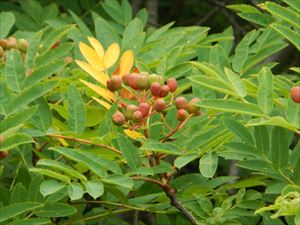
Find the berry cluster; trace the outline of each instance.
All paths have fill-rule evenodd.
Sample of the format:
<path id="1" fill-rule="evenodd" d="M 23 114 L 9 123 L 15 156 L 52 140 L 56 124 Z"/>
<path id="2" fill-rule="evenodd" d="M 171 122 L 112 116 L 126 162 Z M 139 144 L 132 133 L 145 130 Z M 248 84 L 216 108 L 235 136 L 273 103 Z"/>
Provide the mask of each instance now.
<path id="1" fill-rule="evenodd" d="M 135 104 L 127 104 L 123 101 L 122 97 L 118 94 L 121 104 L 119 104 L 120 108 L 112 117 L 113 123 L 119 126 L 125 125 L 131 128 L 137 128 L 145 124 L 147 118 L 156 113 L 162 113 L 164 112 L 173 105 L 174 93 L 177 88 L 177 82 L 175 78 L 169 78 L 165 83 L 162 76 L 156 74 L 140 73 L 132 73 L 124 75 L 123 77 L 114 74 L 107 82 L 107 87 L 110 91 L 115 92 L 122 90 L 129 90 L 136 99 Z M 182 122 L 190 115 L 200 115 L 200 109 L 197 103 L 201 100 L 198 98 L 194 98 L 189 102 L 183 97 L 177 97 L 174 102 L 177 109 L 177 115 L 176 117 L 178 121 Z M 169 100 L 164 99 L 170 94 Z"/>
<path id="2" fill-rule="evenodd" d="M 0 39 L 0 57 L 4 57 L 5 55 L 5 51 L 7 50 L 14 49 L 18 49 L 22 52 L 25 53 L 27 51 L 28 45 L 29 45 L 27 40 L 23 39 L 18 39 L 18 40 L 14 37 L 10 37 L 6 39 Z"/>

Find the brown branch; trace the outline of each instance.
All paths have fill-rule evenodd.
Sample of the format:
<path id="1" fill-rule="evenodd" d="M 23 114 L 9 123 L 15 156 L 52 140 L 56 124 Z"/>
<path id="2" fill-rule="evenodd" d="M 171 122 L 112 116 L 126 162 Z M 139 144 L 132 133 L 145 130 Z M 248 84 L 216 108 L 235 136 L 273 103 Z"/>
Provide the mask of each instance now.
<path id="1" fill-rule="evenodd" d="M 66 140 L 70 140 L 76 142 L 82 143 L 88 145 L 92 145 L 103 148 L 107 149 L 120 155 L 122 155 L 122 152 L 119 150 L 111 146 L 103 144 L 94 143 L 88 140 L 72 137 L 63 135 L 55 134 L 47 134 L 47 136 L 55 138 L 61 138 Z"/>

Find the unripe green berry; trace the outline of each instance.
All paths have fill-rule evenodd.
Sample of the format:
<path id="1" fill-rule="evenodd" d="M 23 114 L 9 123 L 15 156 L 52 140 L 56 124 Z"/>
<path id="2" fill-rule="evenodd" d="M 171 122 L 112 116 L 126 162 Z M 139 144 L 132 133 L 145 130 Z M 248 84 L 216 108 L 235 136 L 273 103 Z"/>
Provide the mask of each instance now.
<path id="1" fill-rule="evenodd" d="M 140 103 L 138 107 L 138 111 L 139 111 L 141 112 L 143 117 L 146 117 L 149 113 L 150 109 L 150 105 L 147 103 Z"/>
<path id="2" fill-rule="evenodd" d="M 300 103 L 300 86 L 295 86 L 297 87 L 293 87 L 291 90 L 291 96 L 292 100 L 296 103 Z"/>
<path id="3" fill-rule="evenodd" d="M 128 105 L 126 108 L 125 113 L 125 117 L 129 120 L 131 120 L 134 112 L 138 110 L 138 107 L 134 105 L 130 104 L 132 105 Z"/>
<path id="4" fill-rule="evenodd" d="M 154 106 L 157 112 L 163 112 L 165 110 L 166 106 L 166 102 L 162 99 L 157 99 L 154 104 Z"/>
<path id="5" fill-rule="evenodd" d="M 142 121 L 143 120 L 143 116 L 142 112 L 141 112 L 137 110 L 138 111 L 136 111 L 133 113 L 132 118 L 133 121 L 138 123 Z"/>
<path id="6" fill-rule="evenodd" d="M 183 109 L 179 109 L 177 112 L 176 116 L 177 120 L 181 122 L 185 120 L 189 115 L 187 111 Z"/>
<path id="7" fill-rule="evenodd" d="M 174 92 L 177 88 L 177 82 L 175 78 L 170 78 L 167 80 L 167 84 L 170 90 L 170 92 Z"/>
<path id="8" fill-rule="evenodd" d="M 17 48 L 18 46 L 16 38 L 12 37 L 9 37 L 7 40 L 7 49 Z"/>
<path id="9" fill-rule="evenodd" d="M 155 83 L 152 83 L 151 88 L 151 94 L 154 96 L 160 96 L 161 90 L 161 84 L 157 82 L 153 82 Z"/>
<path id="10" fill-rule="evenodd" d="M 23 39 L 19 39 L 18 42 L 18 49 L 23 52 L 26 52 L 29 44 L 28 44 L 27 40 Z"/>
<path id="11" fill-rule="evenodd" d="M 159 82 L 159 78 L 157 74 L 153 74 L 149 75 L 149 84 L 151 85 L 155 82 Z"/>
<path id="12" fill-rule="evenodd" d="M 187 105 L 187 109 L 189 113 L 195 113 L 199 112 L 200 108 L 201 107 L 197 104 L 201 101 L 200 98 L 194 98 L 192 99 L 191 99 L 189 103 Z"/>
<path id="13" fill-rule="evenodd" d="M 138 88 L 138 89 L 143 90 L 148 89 L 149 87 L 149 83 L 148 76 L 145 74 L 141 74 L 139 75 L 138 75 L 137 79 L 137 83 L 136 81 Z"/>
<path id="14" fill-rule="evenodd" d="M 177 97 L 175 100 L 175 105 L 177 109 L 186 109 L 187 105 L 187 100 L 183 97 Z"/>
<path id="15" fill-rule="evenodd" d="M 164 97 L 168 95 L 169 91 L 170 91 L 169 86 L 165 85 L 164 84 L 161 88 L 160 97 Z"/>
<path id="16" fill-rule="evenodd" d="M 125 116 L 119 111 L 117 111 L 113 114 L 112 119 L 113 123 L 118 126 L 119 126 L 123 125 L 125 121 Z"/>

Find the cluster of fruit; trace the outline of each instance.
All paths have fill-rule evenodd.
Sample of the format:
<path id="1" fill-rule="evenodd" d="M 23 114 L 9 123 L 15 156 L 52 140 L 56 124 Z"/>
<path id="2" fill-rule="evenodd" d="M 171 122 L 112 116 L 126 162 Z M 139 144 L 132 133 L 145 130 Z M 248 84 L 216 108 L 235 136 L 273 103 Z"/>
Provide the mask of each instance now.
<path id="1" fill-rule="evenodd" d="M 155 113 L 162 113 L 168 108 L 172 106 L 174 94 L 177 88 L 177 82 L 175 78 L 169 78 L 165 84 L 162 76 L 156 74 L 140 73 L 130 73 L 132 74 L 127 74 L 122 77 L 118 75 L 113 75 L 110 80 L 107 81 L 107 87 L 110 91 L 115 92 L 122 89 L 122 85 L 132 88 L 138 104 L 121 104 L 121 109 L 116 112 L 112 117 L 113 123 L 119 126 L 133 124 L 143 124 L 146 120 L 148 118 Z M 182 122 L 190 115 L 200 115 L 200 107 L 196 104 L 201 100 L 198 98 L 194 98 L 189 102 L 183 97 L 177 97 L 174 102 L 178 111 L 176 117 L 178 121 Z M 171 94 L 170 101 L 168 102 L 163 98 Z"/>
<path id="2" fill-rule="evenodd" d="M 18 49 L 22 52 L 25 53 L 27 51 L 28 45 L 28 41 L 24 39 L 18 39 L 18 40 L 14 37 L 10 37 L 6 39 L 0 39 L 0 57 L 5 57 L 5 51 L 7 50 L 14 49 Z"/>
<path id="3" fill-rule="evenodd" d="M 300 105 L 300 86 L 296 86 L 292 88 L 291 91 L 291 96 L 292 100 L 296 103 L 299 103 Z"/>

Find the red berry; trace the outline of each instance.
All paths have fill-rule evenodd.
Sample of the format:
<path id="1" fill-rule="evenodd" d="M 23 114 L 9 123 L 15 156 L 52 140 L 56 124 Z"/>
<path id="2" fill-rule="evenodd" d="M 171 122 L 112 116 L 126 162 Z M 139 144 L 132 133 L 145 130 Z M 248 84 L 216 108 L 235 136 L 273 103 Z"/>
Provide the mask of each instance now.
<path id="1" fill-rule="evenodd" d="M 169 86 L 165 85 L 164 84 L 161 88 L 160 97 L 164 97 L 168 95 L 169 91 L 170 91 Z"/>
<path id="2" fill-rule="evenodd" d="M 8 152 L 6 151 L 0 151 L 0 160 L 4 159 L 8 156 Z"/>
<path id="3" fill-rule="evenodd" d="M 149 88 L 149 83 L 148 76 L 145 74 L 142 74 L 138 75 L 137 79 L 137 83 L 136 81 L 138 87 L 140 90 L 144 90 Z"/>
<path id="4" fill-rule="evenodd" d="M 129 86 L 129 81 L 131 74 L 124 74 L 126 75 L 122 76 L 122 80 L 125 85 L 128 86 Z"/>
<path id="5" fill-rule="evenodd" d="M 135 111 L 132 116 L 132 119 L 133 121 L 138 123 L 142 121 L 143 119 L 143 114 L 139 111 Z"/>
<path id="6" fill-rule="evenodd" d="M 138 110 L 138 107 L 134 105 L 128 105 L 126 108 L 125 113 L 125 117 L 129 120 L 131 120 L 134 112 Z"/>
<path id="7" fill-rule="evenodd" d="M 132 89 L 137 90 L 138 90 L 137 81 L 137 79 L 139 75 L 135 73 L 132 73 L 129 78 L 129 84 Z"/>
<path id="8" fill-rule="evenodd" d="M 300 86 L 295 86 L 297 87 L 293 87 L 291 90 L 291 97 L 293 100 L 295 102 L 300 104 Z"/>
<path id="9" fill-rule="evenodd" d="M 183 109 L 179 109 L 177 112 L 177 113 L 176 117 L 178 121 L 182 121 L 181 122 L 185 120 L 189 115 L 187 111 Z"/>
<path id="10" fill-rule="evenodd" d="M 175 100 L 175 105 L 177 109 L 186 109 L 187 105 L 187 100 L 183 97 L 177 97 Z"/>
<path id="11" fill-rule="evenodd" d="M 174 92 L 177 88 L 177 82 L 175 78 L 170 78 L 167 80 L 167 84 L 171 92 Z"/>
<path id="12" fill-rule="evenodd" d="M 4 48 L 3 49 L 3 50 L 7 49 L 7 40 L 5 39 L 0 39 L 0 47 Z"/>
<path id="13" fill-rule="evenodd" d="M 138 107 L 138 111 L 139 111 L 141 112 L 143 117 L 146 117 L 149 113 L 150 109 L 150 105 L 147 103 L 140 103 Z"/>
<path id="14" fill-rule="evenodd" d="M 122 85 L 122 80 L 121 76 L 115 75 L 113 75 L 110 80 L 107 81 L 107 88 L 111 91 L 113 92 L 119 89 Z"/>
<path id="15" fill-rule="evenodd" d="M 164 111 L 166 106 L 166 102 L 162 99 L 157 99 L 154 104 L 154 106 L 157 112 L 162 112 Z"/>
<path id="16" fill-rule="evenodd" d="M 125 116 L 119 111 L 117 111 L 113 114 L 112 119 L 113 123 L 118 126 L 119 126 L 123 125 L 125 121 Z"/>
<path id="17" fill-rule="evenodd" d="M 190 101 L 187 105 L 187 109 L 189 113 L 198 113 L 200 109 L 200 106 L 197 104 L 201 101 L 200 98 L 194 98 L 190 100 Z"/>
<path id="18" fill-rule="evenodd" d="M 160 96 L 161 90 L 161 84 L 157 82 L 153 82 L 155 83 L 152 83 L 151 88 L 151 94 L 154 96 Z"/>

